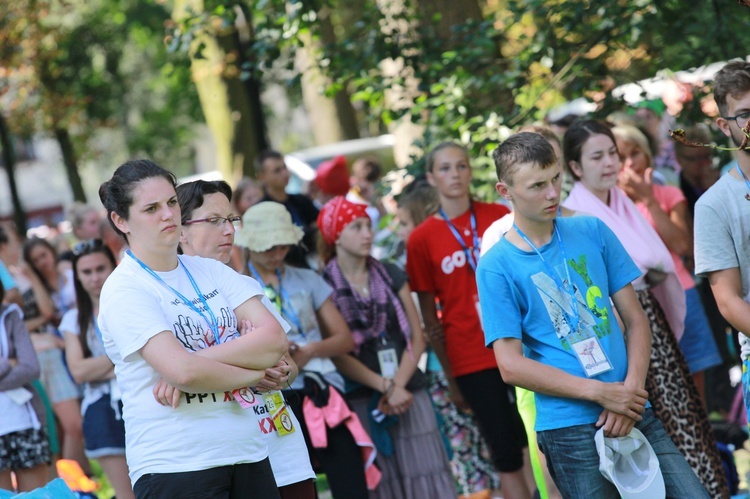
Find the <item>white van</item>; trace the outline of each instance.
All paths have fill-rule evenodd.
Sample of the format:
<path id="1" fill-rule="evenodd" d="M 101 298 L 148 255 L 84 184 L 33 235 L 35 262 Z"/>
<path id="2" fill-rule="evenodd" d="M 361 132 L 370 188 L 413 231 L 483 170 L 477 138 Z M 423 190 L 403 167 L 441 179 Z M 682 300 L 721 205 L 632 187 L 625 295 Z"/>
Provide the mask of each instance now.
<path id="1" fill-rule="evenodd" d="M 286 192 L 293 193 L 306 192 L 308 183 L 314 179 L 317 167 L 323 162 L 339 155 L 345 156 L 349 167 L 357 159 L 364 156 L 371 156 L 378 159 L 383 169 L 384 173 L 393 169 L 395 165 L 393 150 L 396 138 L 392 135 L 388 134 L 376 137 L 350 140 L 296 151 L 285 155 L 285 162 L 290 173 L 290 179 Z"/>

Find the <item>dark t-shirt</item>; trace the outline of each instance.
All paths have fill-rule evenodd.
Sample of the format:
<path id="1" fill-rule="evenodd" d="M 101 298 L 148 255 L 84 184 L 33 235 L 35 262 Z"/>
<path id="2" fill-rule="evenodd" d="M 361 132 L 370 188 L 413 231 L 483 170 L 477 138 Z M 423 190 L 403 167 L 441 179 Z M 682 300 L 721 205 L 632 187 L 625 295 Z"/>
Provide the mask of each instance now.
<path id="1" fill-rule="evenodd" d="M 304 235 L 300 245 L 291 248 L 286 258 L 285 262 L 296 267 L 310 268 L 306 261 L 306 256 L 315 250 L 315 236 L 317 232 L 317 228 L 316 223 L 319 212 L 318 208 L 314 204 L 307 196 L 300 194 L 289 194 L 286 200 L 282 203 L 290 214 L 292 218 L 293 223 L 303 229 Z M 266 193 L 262 201 L 271 201 L 278 202 L 272 198 Z"/>
<path id="2" fill-rule="evenodd" d="M 694 215 L 695 209 L 695 205 L 697 201 L 700 197 L 702 193 L 689 182 L 681 172 L 679 180 L 680 184 L 680 188 L 684 195 L 687 202 L 688 211 L 692 219 Z"/>
<path id="3" fill-rule="evenodd" d="M 408 343 L 401 330 L 394 305 L 390 302 L 387 308 L 387 315 L 385 337 L 386 342 L 394 347 L 400 362 Z M 384 338 L 378 337 L 369 339 L 361 345 L 357 358 L 371 370 L 379 373 L 378 350 Z M 393 264 L 383 263 L 393 282 L 392 288 L 396 295 L 408 280 L 406 273 Z M 418 368 L 405 387 L 411 392 L 415 392 L 426 387 L 427 383 L 424 373 Z M 351 398 L 371 397 L 373 390 L 365 387 L 361 387 L 347 395 Z"/>

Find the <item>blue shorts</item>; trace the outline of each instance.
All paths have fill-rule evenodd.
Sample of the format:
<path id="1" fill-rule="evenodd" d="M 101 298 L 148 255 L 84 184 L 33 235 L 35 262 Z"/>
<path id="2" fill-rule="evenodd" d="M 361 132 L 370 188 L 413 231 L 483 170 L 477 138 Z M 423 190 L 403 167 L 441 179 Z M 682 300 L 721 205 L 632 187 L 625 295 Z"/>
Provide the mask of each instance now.
<path id="1" fill-rule="evenodd" d="M 83 431 L 85 446 L 85 453 L 88 458 L 94 459 L 105 456 L 120 455 L 125 455 L 125 427 L 121 416 L 122 412 L 122 403 L 118 402 L 120 416 L 117 420 L 117 415 L 111 406 L 110 394 L 106 394 L 87 408 L 83 418 Z"/>
<path id="2" fill-rule="evenodd" d="M 712 331 L 709 324 L 698 290 L 694 287 L 686 291 L 686 305 L 687 309 L 684 333 L 680 340 L 679 344 L 689 368 L 691 375 L 721 364 L 722 360 Z"/>

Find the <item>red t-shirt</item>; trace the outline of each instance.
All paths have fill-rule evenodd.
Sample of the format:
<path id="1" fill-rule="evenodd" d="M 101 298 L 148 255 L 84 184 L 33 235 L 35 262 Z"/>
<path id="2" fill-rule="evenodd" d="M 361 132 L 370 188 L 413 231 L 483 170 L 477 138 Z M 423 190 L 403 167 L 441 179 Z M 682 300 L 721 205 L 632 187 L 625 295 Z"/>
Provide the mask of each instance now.
<path id="1" fill-rule="evenodd" d="M 442 308 L 442 323 L 445 336 L 447 355 L 453 376 L 459 376 L 497 367 L 493 352 L 485 346 L 478 308 L 478 296 L 475 274 L 468 262 L 464 251 L 445 221 L 434 216 L 427 219 L 412 232 L 407 243 L 407 271 L 412 291 L 435 293 Z M 503 205 L 473 202 L 477 225 L 477 232 L 481 242 L 481 236 L 492 223 L 510 211 Z M 470 249 L 474 246 L 470 220 L 471 209 L 451 221 L 462 237 L 465 245 Z"/>

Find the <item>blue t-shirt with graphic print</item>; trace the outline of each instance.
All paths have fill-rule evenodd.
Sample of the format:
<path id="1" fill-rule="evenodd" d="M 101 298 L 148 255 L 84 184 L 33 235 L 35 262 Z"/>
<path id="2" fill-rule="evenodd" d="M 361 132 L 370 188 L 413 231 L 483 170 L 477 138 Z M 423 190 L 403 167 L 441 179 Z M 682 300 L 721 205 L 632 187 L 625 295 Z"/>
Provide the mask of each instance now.
<path id="1" fill-rule="evenodd" d="M 619 382 L 625 379 L 628 366 L 624 338 L 612 309 L 610 297 L 642 274 L 612 231 L 600 219 L 584 216 L 558 218 L 556 224 L 561 238 L 568 267 L 566 272 L 559 242 L 554 233 L 550 242 L 539 249 L 546 262 L 559 275 L 558 280 L 549 275 L 548 267 L 536 252 L 521 250 L 503 238 L 481 258 L 477 272 L 477 279 L 486 343 L 489 348 L 495 340 L 503 338 L 522 339 L 525 357 L 561 369 L 568 373 L 585 378 L 585 371 L 569 342 L 577 336 L 571 335 L 572 299 L 570 292 L 559 288 L 557 282 L 566 281 L 568 274 L 573 282 L 580 324 L 579 330 L 595 333 L 613 368 L 593 377 L 603 382 Z M 603 409 L 595 402 L 536 394 L 537 409 L 536 430 L 540 431 L 596 422 Z"/>

